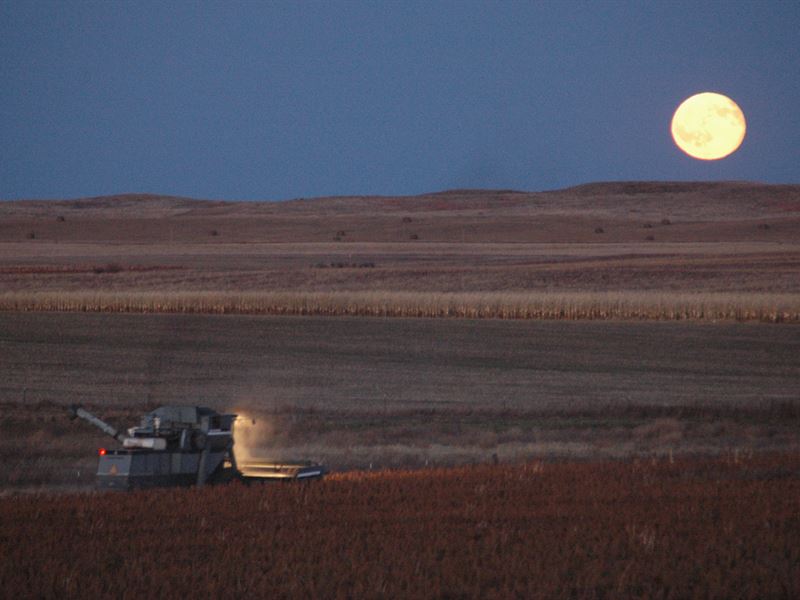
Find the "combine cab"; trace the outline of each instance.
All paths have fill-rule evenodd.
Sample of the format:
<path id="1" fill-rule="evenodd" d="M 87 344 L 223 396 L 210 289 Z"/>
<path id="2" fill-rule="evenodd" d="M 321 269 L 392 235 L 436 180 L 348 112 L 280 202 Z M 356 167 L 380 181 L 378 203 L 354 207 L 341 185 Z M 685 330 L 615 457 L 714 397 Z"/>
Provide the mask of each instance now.
<path id="1" fill-rule="evenodd" d="M 127 490 L 137 488 L 190 485 L 202 486 L 206 483 L 223 483 L 235 479 L 247 481 L 320 479 L 325 473 L 325 467 L 310 462 L 290 464 L 252 463 L 237 465 L 234 450 L 234 435 L 233 430 L 237 414 L 221 414 L 209 408 L 192 406 L 163 406 L 143 416 L 140 425 L 121 432 L 76 404 L 70 407 L 71 418 L 80 418 L 94 425 L 122 444 L 121 450 L 100 450 L 97 478 L 97 488 Z"/>

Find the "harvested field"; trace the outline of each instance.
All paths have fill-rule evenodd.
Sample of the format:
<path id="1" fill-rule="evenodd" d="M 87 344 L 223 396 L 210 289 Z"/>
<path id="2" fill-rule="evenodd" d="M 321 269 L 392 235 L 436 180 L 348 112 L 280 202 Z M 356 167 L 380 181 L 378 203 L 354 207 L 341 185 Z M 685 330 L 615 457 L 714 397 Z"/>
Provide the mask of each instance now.
<path id="1" fill-rule="evenodd" d="M 793 598 L 800 593 L 800 455 L 796 454 L 587 464 L 534 462 L 522 465 L 349 474 L 307 485 L 235 486 L 133 493 L 28 497 L 25 502 L 1 498 L 0 587 L 8 597 L 145 597 L 202 594 L 214 597 L 346 598 L 351 597 L 567 598 L 638 597 Z"/>
<path id="2" fill-rule="evenodd" d="M 795 326 L 758 324 L 395 319 L 194 315 L 58 313 L 1 313 L 0 318 L 0 362 L 5 366 L 1 388 L 0 450 L 4 457 L 0 482 L 7 490 L 49 485 L 84 486 L 92 484 L 96 449 L 110 440 L 86 424 L 67 421 L 65 406 L 79 401 L 120 427 L 134 424 L 142 413 L 162 403 L 196 403 L 255 416 L 260 426 L 251 449 L 265 457 L 318 459 L 338 469 L 511 462 L 536 458 L 596 458 L 792 449 L 800 445 L 800 339 Z"/>

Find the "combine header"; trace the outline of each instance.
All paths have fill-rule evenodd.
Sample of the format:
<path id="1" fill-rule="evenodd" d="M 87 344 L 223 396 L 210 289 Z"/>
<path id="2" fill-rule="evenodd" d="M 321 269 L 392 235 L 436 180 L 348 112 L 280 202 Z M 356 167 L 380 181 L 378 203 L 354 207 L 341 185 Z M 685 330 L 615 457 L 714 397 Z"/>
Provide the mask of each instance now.
<path id="1" fill-rule="evenodd" d="M 234 452 L 234 426 L 237 414 L 221 414 L 209 408 L 192 406 L 163 406 L 143 416 L 140 425 L 121 432 L 76 404 L 69 408 L 71 419 L 80 418 L 92 424 L 122 444 L 122 449 L 114 450 L 100 449 L 97 476 L 97 487 L 101 489 L 127 489 L 166 486 L 195 485 L 201 486 L 207 483 L 222 483 L 237 479 L 247 482 L 259 481 L 321 478 L 325 472 L 324 466 L 308 462 L 287 464 L 267 463 L 237 463 Z"/>

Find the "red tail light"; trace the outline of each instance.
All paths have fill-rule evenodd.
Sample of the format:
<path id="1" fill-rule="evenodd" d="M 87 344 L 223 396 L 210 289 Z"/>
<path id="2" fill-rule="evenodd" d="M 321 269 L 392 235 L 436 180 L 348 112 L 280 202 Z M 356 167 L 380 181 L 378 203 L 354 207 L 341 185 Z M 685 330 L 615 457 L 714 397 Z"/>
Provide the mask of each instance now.
<path id="1" fill-rule="evenodd" d="M 99 456 L 103 456 L 106 455 L 106 449 L 104 448 L 99 448 L 98 450 L 98 454 Z"/>

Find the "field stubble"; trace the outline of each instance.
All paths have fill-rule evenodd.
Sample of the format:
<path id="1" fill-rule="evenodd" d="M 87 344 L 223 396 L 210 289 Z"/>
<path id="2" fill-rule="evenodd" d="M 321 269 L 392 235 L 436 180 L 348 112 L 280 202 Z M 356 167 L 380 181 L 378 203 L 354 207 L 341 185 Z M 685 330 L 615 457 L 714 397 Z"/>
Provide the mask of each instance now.
<path id="1" fill-rule="evenodd" d="M 0 451 L 4 458 L 0 482 L 7 490 L 40 485 L 91 485 L 95 463 L 94 449 L 114 443 L 88 424 L 68 422 L 65 406 L 78 401 L 119 427 L 133 426 L 142 414 L 160 404 L 200 404 L 253 417 L 260 427 L 250 439 L 249 451 L 269 459 L 319 459 L 335 469 L 403 467 L 525 461 L 532 458 L 587 459 L 793 449 L 800 445 L 799 342 L 794 325 L 662 322 L 453 320 L 164 314 L 4 313 L 0 315 L 0 360 L 6 367 L 0 389 Z"/>

